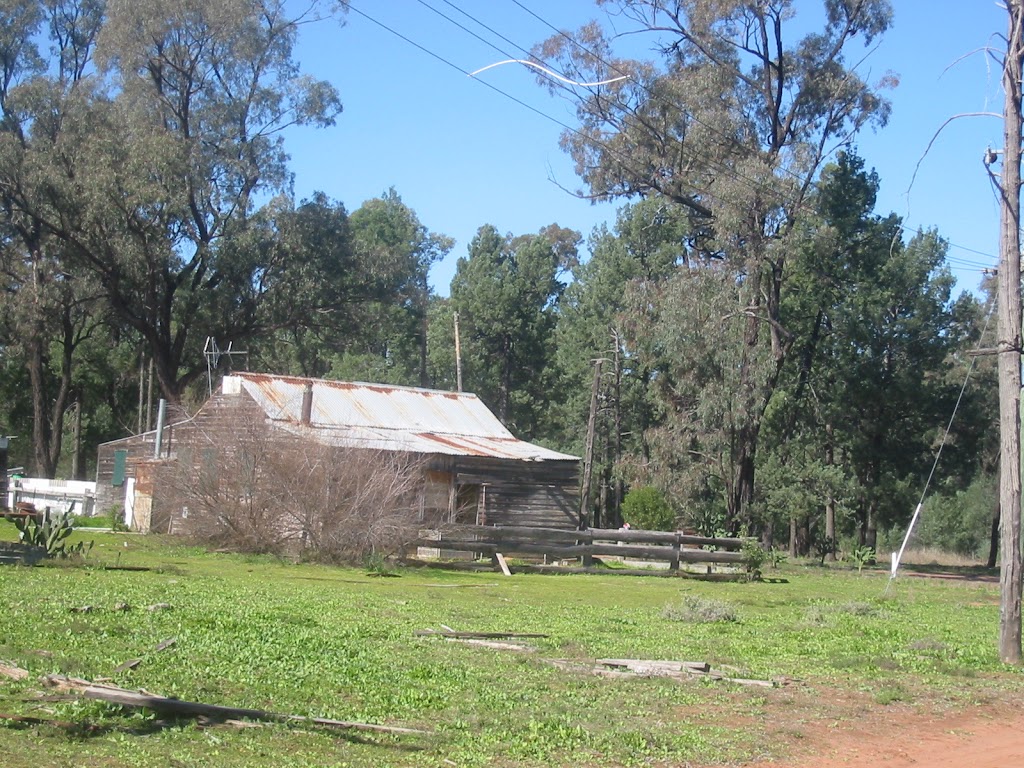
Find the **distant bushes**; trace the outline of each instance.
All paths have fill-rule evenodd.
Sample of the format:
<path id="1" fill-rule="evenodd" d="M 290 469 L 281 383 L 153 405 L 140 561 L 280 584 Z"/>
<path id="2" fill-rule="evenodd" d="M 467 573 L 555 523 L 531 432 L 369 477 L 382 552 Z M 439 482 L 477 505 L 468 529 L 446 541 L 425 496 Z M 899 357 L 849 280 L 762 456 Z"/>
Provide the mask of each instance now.
<path id="1" fill-rule="evenodd" d="M 661 491 L 651 486 L 644 486 L 631 489 L 626 496 L 622 505 L 622 513 L 623 519 L 635 528 L 646 530 L 661 531 L 671 531 L 676 529 L 677 515 Z"/>

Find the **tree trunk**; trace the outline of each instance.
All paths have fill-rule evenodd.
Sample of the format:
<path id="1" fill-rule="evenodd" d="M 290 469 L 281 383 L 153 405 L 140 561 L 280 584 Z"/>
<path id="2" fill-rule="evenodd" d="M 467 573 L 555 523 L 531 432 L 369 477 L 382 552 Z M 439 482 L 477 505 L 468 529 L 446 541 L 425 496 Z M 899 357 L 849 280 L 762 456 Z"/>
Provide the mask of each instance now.
<path id="1" fill-rule="evenodd" d="M 878 504 L 877 500 L 871 500 L 868 505 L 866 519 L 865 532 L 863 545 L 872 549 L 877 549 L 877 526 Z"/>
<path id="2" fill-rule="evenodd" d="M 81 462 L 81 439 L 82 417 L 82 409 L 81 396 L 74 405 L 75 411 L 74 417 L 73 438 L 73 447 L 71 467 L 71 480 L 80 480 Z"/>
<path id="3" fill-rule="evenodd" d="M 836 542 L 836 504 L 834 496 L 829 492 L 825 505 L 825 536 L 828 541 Z M 827 440 L 825 452 L 825 464 L 828 468 L 834 465 L 833 430 L 831 423 L 825 425 Z M 826 556 L 827 561 L 836 561 L 835 547 L 832 547 Z"/>
<path id="4" fill-rule="evenodd" d="M 1021 79 L 1024 74 L 1024 7 L 1021 0 L 1009 0 L 1006 5 L 1009 16 L 1007 48 L 1002 75 L 1004 94 L 1004 148 L 1001 184 L 1000 247 L 1000 264 L 998 270 L 998 368 L 1000 423 L 1001 595 L 999 654 L 1004 663 L 1019 664 L 1021 660 L 1021 514 L 1020 415 L 1019 406 L 1021 378 L 1020 216 L 1022 91 Z"/>
<path id="5" fill-rule="evenodd" d="M 992 568 L 996 567 L 999 548 L 1000 528 L 1000 505 L 997 499 L 994 509 L 991 526 L 989 552 L 986 567 Z"/>
<path id="6" fill-rule="evenodd" d="M 53 479 L 56 468 L 49 451 L 51 440 L 51 426 L 48 420 L 48 389 L 46 385 L 46 361 L 43 350 L 44 343 L 42 338 L 37 337 L 30 340 L 26 345 L 27 364 L 32 393 L 33 415 L 33 456 L 34 460 L 33 475 Z"/>

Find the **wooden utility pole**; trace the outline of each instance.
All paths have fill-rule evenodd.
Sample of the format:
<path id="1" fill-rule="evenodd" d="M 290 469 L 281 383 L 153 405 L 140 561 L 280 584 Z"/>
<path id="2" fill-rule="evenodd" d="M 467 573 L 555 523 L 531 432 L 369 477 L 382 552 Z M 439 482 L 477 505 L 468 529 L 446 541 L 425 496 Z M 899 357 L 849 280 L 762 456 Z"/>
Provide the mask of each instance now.
<path id="1" fill-rule="evenodd" d="M 595 368 L 587 430 L 583 469 L 582 477 L 579 519 L 582 524 L 590 510 L 591 492 L 591 482 L 595 436 L 601 374 L 603 359 L 596 359 L 594 363 Z"/>
<path id="2" fill-rule="evenodd" d="M 456 391 L 463 392 L 462 368 L 461 349 L 460 339 L 459 320 L 458 312 L 453 312 L 454 332 L 454 337 L 456 364 L 456 368 L 457 384 Z"/>
<path id="3" fill-rule="evenodd" d="M 1020 664 L 1022 652 L 1021 639 L 1021 601 L 1022 579 L 1021 536 L 1021 460 L 1020 405 L 1022 333 L 1020 282 L 1021 239 L 1020 234 L 1022 107 L 1022 78 L 1024 74 L 1024 0 L 1008 0 L 1006 4 L 1009 17 L 1007 45 L 1002 74 L 1004 94 L 1004 144 L 1001 180 L 1000 233 L 1000 263 L 998 271 L 998 370 L 1000 425 L 1000 500 L 1001 510 L 1000 541 L 1001 549 L 999 654 L 1003 663 Z"/>
<path id="4" fill-rule="evenodd" d="M 71 468 L 71 480 L 79 480 L 81 449 L 82 409 L 81 396 L 75 404 L 75 412 L 73 424 L 73 446 Z"/>

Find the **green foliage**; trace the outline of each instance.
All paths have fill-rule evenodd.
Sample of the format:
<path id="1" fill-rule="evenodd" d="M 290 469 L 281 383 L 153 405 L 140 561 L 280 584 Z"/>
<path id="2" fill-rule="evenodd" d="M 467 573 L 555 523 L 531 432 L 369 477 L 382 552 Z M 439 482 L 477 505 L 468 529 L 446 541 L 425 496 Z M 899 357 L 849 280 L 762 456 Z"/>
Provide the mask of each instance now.
<path id="1" fill-rule="evenodd" d="M 657 531 L 671 531 L 676 529 L 677 515 L 663 494 L 659 489 L 649 486 L 631 488 L 624 500 L 622 506 L 622 515 L 625 522 L 638 529 Z"/>
<path id="2" fill-rule="evenodd" d="M 969 557 L 987 556 L 989 545 L 993 512 L 998 503 L 998 480 L 995 474 L 983 474 L 975 478 L 966 489 L 931 496 L 925 503 L 913 539 L 915 545 L 931 547 Z"/>
<path id="3" fill-rule="evenodd" d="M 859 546 L 852 549 L 848 554 L 851 561 L 855 563 L 858 573 L 862 572 L 865 565 L 874 565 L 876 561 L 876 553 L 874 548 L 866 546 Z"/>
<path id="4" fill-rule="evenodd" d="M 480 228 L 470 245 L 468 258 L 459 259 L 451 287 L 451 309 L 459 313 L 464 365 L 464 389 L 477 393 L 496 415 L 518 435 L 530 440 L 543 435 L 549 418 L 547 405 L 553 389 L 554 370 L 550 367 L 558 302 L 565 287 L 558 275 L 575 262 L 580 233 L 552 224 L 535 235 L 503 236 L 490 224 Z"/>
<path id="5" fill-rule="evenodd" d="M 741 553 L 743 557 L 743 563 L 749 580 L 754 581 L 760 581 L 762 577 L 762 566 L 768 559 L 768 553 L 758 541 L 753 539 L 744 539 L 741 545 Z"/>

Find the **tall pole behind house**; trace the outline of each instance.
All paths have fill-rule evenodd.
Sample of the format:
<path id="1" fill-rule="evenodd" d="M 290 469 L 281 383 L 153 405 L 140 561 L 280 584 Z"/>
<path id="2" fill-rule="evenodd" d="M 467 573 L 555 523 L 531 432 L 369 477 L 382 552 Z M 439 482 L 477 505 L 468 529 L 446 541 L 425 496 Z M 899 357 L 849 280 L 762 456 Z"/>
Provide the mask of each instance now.
<path id="1" fill-rule="evenodd" d="M 455 357 L 456 357 L 456 377 L 457 375 L 456 390 L 459 392 L 463 392 L 462 366 L 459 321 L 458 311 L 453 313 L 454 329 Z"/>
<path id="2" fill-rule="evenodd" d="M 591 496 L 591 481 L 595 435 L 601 372 L 603 360 L 598 358 L 594 363 L 595 368 L 587 430 L 583 469 L 581 484 L 579 519 L 581 526 L 584 522 L 590 510 Z"/>

